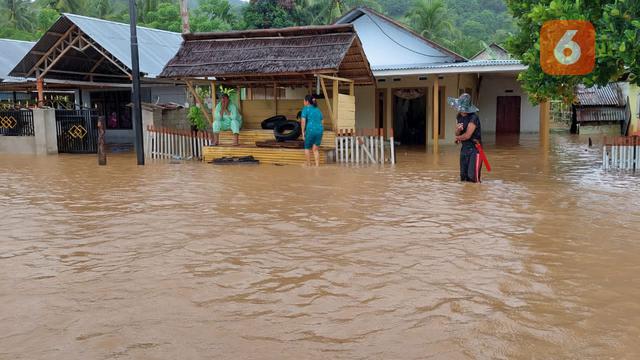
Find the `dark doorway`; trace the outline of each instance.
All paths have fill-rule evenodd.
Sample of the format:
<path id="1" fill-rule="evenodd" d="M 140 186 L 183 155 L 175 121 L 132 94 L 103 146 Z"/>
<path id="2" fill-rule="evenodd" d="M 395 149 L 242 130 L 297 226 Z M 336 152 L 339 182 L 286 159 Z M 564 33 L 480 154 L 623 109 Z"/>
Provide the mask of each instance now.
<path id="1" fill-rule="evenodd" d="M 512 135 L 520 133 L 520 120 L 521 98 L 520 96 L 498 96 L 497 99 L 496 126 L 496 135 Z"/>
<path id="2" fill-rule="evenodd" d="M 395 139 L 399 141 L 402 145 L 426 145 L 426 97 L 424 89 L 400 89 L 398 90 L 393 90 L 393 99 L 394 119 L 393 124 Z"/>
<path id="3" fill-rule="evenodd" d="M 96 110 L 99 115 L 105 116 L 107 129 L 132 129 L 131 113 L 131 109 L 128 105 L 131 101 L 131 91 L 96 91 L 90 93 L 91 108 Z"/>

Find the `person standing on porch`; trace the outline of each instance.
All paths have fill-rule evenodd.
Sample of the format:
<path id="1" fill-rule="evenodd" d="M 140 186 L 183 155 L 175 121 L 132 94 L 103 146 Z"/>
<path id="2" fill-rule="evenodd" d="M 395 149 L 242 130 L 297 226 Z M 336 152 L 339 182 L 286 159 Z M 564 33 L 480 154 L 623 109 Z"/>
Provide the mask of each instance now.
<path id="1" fill-rule="evenodd" d="M 312 95 L 306 95 L 304 101 L 304 107 L 301 113 L 301 120 L 302 134 L 304 142 L 304 146 L 307 166 L 311 166 L 310 152 L 313 151 L 316 166 L 319 166 L 319 147 L 321 144 L 324 130 L 323 127 L 323 119 L 321 111 L 317 108 L 317 99 Z"/>
<path id="2" fill-rule="evenodd" d="M 222 131 L 231 131 L 233 134 L 233 146 L 239 146 L 239 134 L 242 124 L 242 117 L 235 104 L 231 103 L 228 94 L 223 94 L 221 100 L 217 105 L 215 109 L 213 127 L 213 146 L 219 145 L 219 133 Z"/>
<path id="3" fill-rule="evenodd" d="M 461 181 L 476 182 L 481 182 L 481 175 L 482 161 L 478 148 L 475 144 L 481 144 L 481 124 L 477 113 L 479 109 L 473 105 L 469 94 L 464 93 L 458 98 L 448 98 L 448 104 L 459 112 L 456 118 L 457 122 L 455 133 L 455 141 L 462 144 L 460 155 L 460 177 Z"/>

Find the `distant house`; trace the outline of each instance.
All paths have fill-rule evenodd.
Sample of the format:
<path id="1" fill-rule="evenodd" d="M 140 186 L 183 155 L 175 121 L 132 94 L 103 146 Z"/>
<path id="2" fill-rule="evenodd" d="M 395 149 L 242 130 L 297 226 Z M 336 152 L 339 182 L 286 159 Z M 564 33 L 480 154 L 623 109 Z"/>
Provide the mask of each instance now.
<path id="1" fill-rule="evenodd" d="M 576 90 L 576 94 L 577 102 L 573 107 L 572 128 L 575 128 L 577 133 L 582 134 L 595 134 L 616 135 L 625 134 L 631 116 L 627 102 L 620 85 L 616 83 L 611 83 L 603 87 L 596 86 L 587 88 L 584 86 L 579 86 Z"/>
<path id="2" fill-rule="evenodd" d="M 352 23 L 361 40 L 376 81 L 376 86 L 356 87 L 357 126 L 361 128 L 377 127 L 394 130 L 395 138 L 405 145 L 424 145 L 437 139 L 444 143 L 453 143 L 456 112 L 445 103 L 448 96 L 455 97 L 464 92 L 469 93 L 480 109 L 482 128 L 485 133 L 516 134 L 539 131 L 539 107 L 531 105 L 527 94 L 516 80 L 518 74 L 527 68 L 517 60 L 506 59 L 490 60 L 470 60 L 418 34 L 397 21 L 366 7 L 358 7 L 337 20 L 337 24 Z"/>
<path id="3" fill-rule="evenodd" d="M 42 80 L 45 91 L 67 91 L 69 100 L 79 106 L 95 109 L 107 118 L 106 141 L 124 143 L 133 142 L 133 134 L 131 116 L 131 108 L 127 106 L 131 101 L 131 58 L 129 25 L 72 14 L 63 14 L 36 43 L 31 43 L 28 50 L 18 58 L 8 60 L 14 67 L 7 73 L 14 78 L 0 84 L 0 91 L 31 93 L 36 91 L 38 79 Z M 139 62 L 141 75 L 141 97 L 144 102 L 163 103 L 173 102 L 183 104 L 186 100 L 186 92 L 182 83 L 158 79 L 157 76 L 178 50 L 182 41 L 181 34 L 161 30 L 138 27 Z M 5 45 L 0 42 L 0 50 L 3 54 L 7 51 Z"/>
<path id="4" fill-rule="evenodd" d="M 470 59 L 473 60 L 508 60 L 512 59 L 512 58 L 508 51 L 499 45 L 494 43 L 492 43 L 486 48 L 479 52 Z"/>
<path id="5" fill-rule="evenodd" d="M 31 42 L 5 39 L 0 39 L 0 48 L 1 52 L 0 59 L 0 83 L 13 83 L 25 81 L 25 79 L 12 77 L 9 74 L 15 66 L 27 53 L 35 44 L 35 42 Z M 5 101 L 17 102 L 18 101 L 25 101 L 30 99 L 30 95 L 22 92 L 8 91 L 2 91 L 0 88 L 0 102 Z"/>

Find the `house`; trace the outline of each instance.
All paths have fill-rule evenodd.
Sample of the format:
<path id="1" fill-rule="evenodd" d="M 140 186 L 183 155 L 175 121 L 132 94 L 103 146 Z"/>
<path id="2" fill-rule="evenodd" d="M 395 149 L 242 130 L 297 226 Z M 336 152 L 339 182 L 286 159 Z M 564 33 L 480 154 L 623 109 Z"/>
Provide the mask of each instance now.
<path id="1" fill-rule="evenodd" d="M 20 80 L 0 84 L 0 88 L 10 91 L 37 91 L 37 101 L 43 103 L 51 100 L 45 94 L 47 90 L 68 91 L 67 101 L 80 107 L 94 109 L 107 119 L 106 141 L 112 143 L 133 143 L 131 109 L 127 106 L 131 101 L 131 64 L 130 29 L 128 24 L 114 22 L 71 14 L 63 14 L 46 32 L 15 64 L 9 75 Z M 186 92 L 183 83 L 176 81 L 161 80 L 156 77 L 178 50 L 182 41 L 181 34 L 138 26 L 137 34 L 139 49 L 139 66 L 141 74 L 141 97 L 144 102 L 185 104 Z M 53 107 L 69 105 L 55 103 Z"/>
<path id="2" fill-rule="evenodd" d="M 509 60 L 512 58 L 508 51 L 501 46 L 495 43 L 492 43 L 486 48 L 482 50 L 472 57 L 471 56 L 471 60 Z"/>
<path id="3" fill-rule="evenodd" d="M 517 75 L 527 68 L 517 60 L 506 59 L 494 60 L 470 60 L 418 34 L 397 21 L 366 7 L 357 7 L 338 20 L 336 24 L 353 24 L 361 40 L 376 81 L 375 85 L 356 88 L 357 126 L 364 128 L 379 127 L 394 131 L 395 138 L 403 144 L 413 146 L 426 146 L 430 141 L 436 150 L 439 142 L 453 143 L 456 112 L 445 104 L 447 97 L 455 97 L 464 92 L 471 94 L 474 102 L 479 107 L 483 132 L 499 135 L 509 135 L 538 132 L 540 127 L 540 108 L 531 104 L 526 93 L 517 82 Z"/>
<path id="4" fill-rule="evenodd" d="M 626 133 L 631 116 L 626 98 L 621 87 L 618 83 L 611 83 L 603 87 L 597 86 L 591 87 L 579 86 L 576 90 L 576 102 L 573 107 L 572 122 L 572 128 L 576 128 L 578 134 L 593 134 L 620 135 Z"/>
<path id="5" fill-rule="evenodd" d="M 184 42 L 175 57 L 169 61 L 160 75 L 161 78 L 184 80 L 197 103 L 202 106 L 205 102 L 193 88 L 199 84 L 216 90 L 220 84 L 228 88 L 246 89 L 246 95 L 237 97 L 236 101 L 243 117 L 243 126 L 236 146 L 228 146 L 228 132 L 222 132 L 219 146 L 205 146 L 203 152 L 205 161 L 226 156 L 251 155 L 262 162 L 291 163 L 304 162 L 304 153 L 298 149 L 260 147 L 255 142 L 274 138 L 274 131 L 261 129 L 261 121 L 275 115 L 283 115 L 292 120 L 303 106 L 302 97 L 318 88 L 322 89 L 322 99 L 318 101 L 318 107 L 323 113 L 325 133 L 322 140 L 321 162 L 327 161 L 335 147 L 335 132 L 339 130 L 352 130 L 356 128 L 356 88 L 373 85 L 373 75 L 359 39 L 352 24 L 338 25 L 296 27 L 290 28 L 250 30 L 210 33 L 183 34 Z M 272 88 L 272 99 L 254 98 L 251 94 L 254 89 Z M 290 92 L 286 99 L 279 99 L 278 88 L 298 89 L 299 97 Z M 208 109 L 204 114 L 211 123 L 213 116 Z M 214 104 L 217 96 L 215 90 L 211 95 Z"/>
<path id="6" fill-rule="evenodd" d="M 0 83 L 7 83 L 24 81 L 24 79 L 8 76 L 15 66 L 27 53 L 35 44 L 35 42 L 22 41 L 6 39 L 0 39 L 0 47 L 2 55 L 0 58 Z M 11 91 L 2 91 L 0 88 L 0 102 L 9 102 L 16 103 L 19 101 L 25 101 L 30 99 L 29 94 L 21 92 Z"/>

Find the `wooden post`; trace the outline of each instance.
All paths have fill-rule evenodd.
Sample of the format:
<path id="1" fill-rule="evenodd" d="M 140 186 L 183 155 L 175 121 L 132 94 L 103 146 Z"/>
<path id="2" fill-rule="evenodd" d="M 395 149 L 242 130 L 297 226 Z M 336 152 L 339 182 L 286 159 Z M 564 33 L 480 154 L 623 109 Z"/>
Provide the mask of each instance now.
<path id="1" fill-rule="evenodd" d="M 333 80 L 332 99 L 333 107 L 332 105 L 333 114 L 333 118 L 334 124 L 337 128 L 339 125 L 338 113 L 339 85 L 339 81 L 337 80 Z"/>
<path id="2" fill-rule="evenodd" d="M 237 85 L 236 90 L 238 102 L 238 109 L 241 114 L 242 112 L 242 100 L 241 87 Z"/>
<path id="3" fill-rule="evenodd" d="M 182 24 L 182 32 L 183 34 L 191 32 L 190 31 L 189 21 L 188 0 L 180 0 L 180 9 Z"/>
<path id="4" fill-rule="evenodd" d="M 98 166 L 104 166 L 107 164 L 107 160 L 105 148 L 105 116 L 98 116 L 98 122 L 97 126 L 98 130 Z"/>
<path id="5" fill-rule="evenodd" d="M 392 88 L 387 88 L 385 94 L 385 109 L 384 126 L 388 137 L 393 128 L 393 95 Z"/>
<path id="6" fill-rule="evenodd" d="M 432 115 L 430 111 L 430 106 L 429 89 L 428 87 L 424 89 L 425 91 L 425 144 L 425 150 L 428 151 L 429 147 L 429 127 L 428 125 L 431 114 Z"/>
<path id="7" fill-rule="evenodd" d="M 216 99 L 216 86 L 215 81 L 211 81 L 211 97 L 212 103 L 211 114 L 212 124 L 215 120 Z M 206 112 L 206 107 L 205 110 Z"/>
<path id="8" fill-rule="evenodd" d="M 349 95 L 351 96 L 355 96 L 355 84 L 354 82 L 350 82 L 349 85 Z"/>
<path id="9" fill-rule="evenodd" d="M 439 128 L 439 115 L 440 111 L 439 106 L 439 80 L 437 74 L 434 79 L 433 96 L 433 116 L 432 120 L 433 126 L 433 150 L 434 154 L 438 152 Z"/>
<path id="10" fill-rule="evenodd" d="M 273 96 L 275 103 L 275 114 L 273 115 L 278 115 L 278 101 L 277 90 L 277 86 L 274 82 L 273 89 Z"/>
<path id="11" fill-rule="evenodd" d="M 187 80 L 185 82 L 190 93 L 191 93 L 195 100 L 198 105 L 201 109 L 203 114 L 209 123 L 210 125 L 214 122 L 213 121 L 210 114 L 207 110 L 203 100 L 200 97 L 197 93 L 191 82 Z"/>
<path id="12" fill-rule="evenodd" d="M 36 84 L 37 88 L 38 106 L 39 107 L 43 107 L 44 105 L 44 100 L 43 89 L 44 91 L 43 78 L 38 76 Z"/>
<path id="13" fill-rule="evenodd" d="M 550 109 L 550 105 L 548 101 L 540 102 L 539 109 L 540 113 L 539 118 L 539 124 L 540 142 L 545 148 L 548 144 L 549 126 Z"/>

